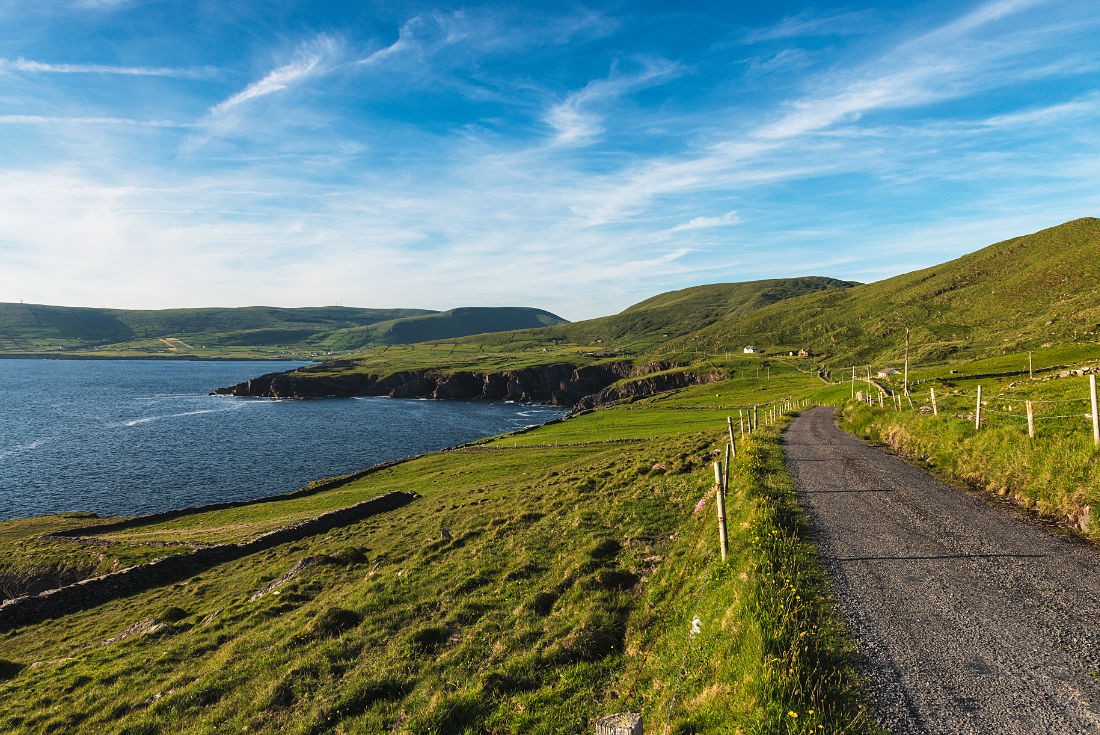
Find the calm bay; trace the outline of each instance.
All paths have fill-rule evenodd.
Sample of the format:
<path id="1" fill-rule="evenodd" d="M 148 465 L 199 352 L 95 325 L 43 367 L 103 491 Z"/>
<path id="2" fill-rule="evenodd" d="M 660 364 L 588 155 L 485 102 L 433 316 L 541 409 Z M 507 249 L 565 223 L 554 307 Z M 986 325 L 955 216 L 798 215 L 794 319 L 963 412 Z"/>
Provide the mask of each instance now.
<path id="1" fill-rule="evenodd" d="M 557 407 L 486 402 L 407 400 L 381 398 L 292 400 L 269 400 L 207 395 L 212 390 L 265 373 L 294 367 L 294 363 L 115 360 L 0 360 L 0 519 L 74 511 L 93 511 L 103 515 L 141 514 L 217 502 L 247 500 L 289 491 L 316 479 L 545 422 L 565 413 Z"/>

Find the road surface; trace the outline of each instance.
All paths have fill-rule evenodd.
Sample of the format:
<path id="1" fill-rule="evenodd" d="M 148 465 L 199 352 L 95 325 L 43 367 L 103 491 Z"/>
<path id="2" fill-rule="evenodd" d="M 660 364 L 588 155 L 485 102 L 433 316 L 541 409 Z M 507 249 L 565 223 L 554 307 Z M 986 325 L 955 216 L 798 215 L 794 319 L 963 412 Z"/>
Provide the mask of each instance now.
<path id="1" fill-rule="evenodd" d="M 1064 538 L 1003 508 L 948 486 L 900 460 L 836 428 L 831 408 L 814 408 L 797 418 L 783 436 L 787 463 L 809 516 L 815 539 L 835 587 L 845 621 L 856 639 L 866 667 L 871 701 L 883 726 L 897 735 L 913 733 L 1027 735 L 1100 733 L 1100 550 Z"/>

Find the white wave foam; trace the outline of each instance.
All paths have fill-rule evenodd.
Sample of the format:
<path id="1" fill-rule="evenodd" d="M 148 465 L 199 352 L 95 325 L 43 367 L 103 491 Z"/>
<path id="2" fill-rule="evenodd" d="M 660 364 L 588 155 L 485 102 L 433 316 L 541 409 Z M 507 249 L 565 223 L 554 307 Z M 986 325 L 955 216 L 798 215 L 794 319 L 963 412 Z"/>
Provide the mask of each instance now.
<path id="1" fill-rule="evenodd" d="M 236 410 L 242 406 L 232 404 L 227 407 L 212 409 L 205 409 L 161 415 L 150 416 L 127 420 L 109 426 L 116 427 L 131 427 L 143 424 L 166 419 L 181 418 L 212 413 L 221 413 Z"/>
<path id="2" fill-rule="evenodd" d="M 6 458 L 21 453 L 33 451 L 39 447 L 47 443 L 48 440 L 44 439 L 37 439 L 26 444 L 16 446 L 9 449 L 0 450 L 0 459 Z"/>

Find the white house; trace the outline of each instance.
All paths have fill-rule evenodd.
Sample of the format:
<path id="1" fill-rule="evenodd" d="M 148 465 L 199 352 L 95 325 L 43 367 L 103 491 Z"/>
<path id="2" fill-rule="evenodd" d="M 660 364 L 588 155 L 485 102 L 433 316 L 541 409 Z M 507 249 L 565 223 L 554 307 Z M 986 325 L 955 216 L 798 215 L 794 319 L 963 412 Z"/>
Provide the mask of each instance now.
<path id="1" fill-rule="evenodd" d="M 763 351 L 754 347 L 750 345 L 745 347 L 743 351 L 746 354 L 762 354 Z"/>

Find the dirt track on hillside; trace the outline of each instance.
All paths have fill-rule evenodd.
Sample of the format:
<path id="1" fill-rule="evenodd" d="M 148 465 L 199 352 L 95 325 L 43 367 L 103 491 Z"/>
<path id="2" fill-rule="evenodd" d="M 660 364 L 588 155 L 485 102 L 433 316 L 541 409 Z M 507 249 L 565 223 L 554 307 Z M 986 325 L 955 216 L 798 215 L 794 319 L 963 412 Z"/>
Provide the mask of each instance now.
<path id="1" fill-rule="evenodd" d="M 882 725 L 897 735 L 915 733 L 1023 735 L 1100 733 L 1100 550 L 1063 538 L 1003 508 L 962 492 L 836 428 L 831 408 L 816 408 L 796 419 L 783 437 L 787 461 L 839 599 L 844 618 L 856 638 L 866 667 L 871 701 Z"/>

